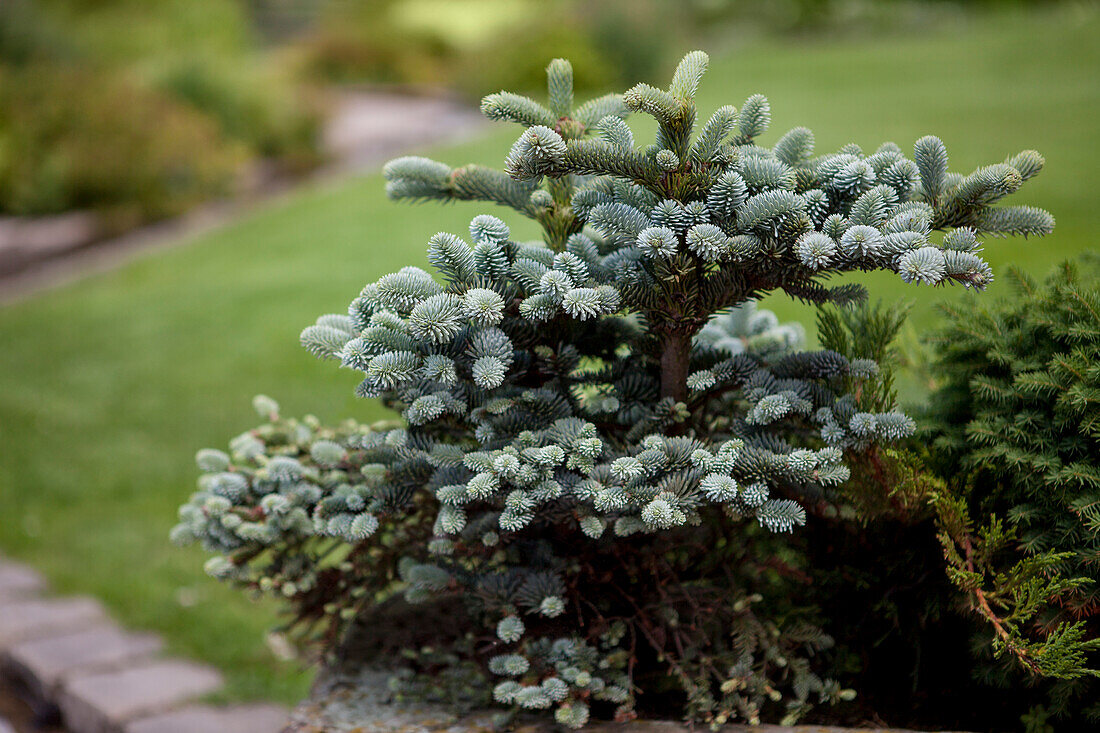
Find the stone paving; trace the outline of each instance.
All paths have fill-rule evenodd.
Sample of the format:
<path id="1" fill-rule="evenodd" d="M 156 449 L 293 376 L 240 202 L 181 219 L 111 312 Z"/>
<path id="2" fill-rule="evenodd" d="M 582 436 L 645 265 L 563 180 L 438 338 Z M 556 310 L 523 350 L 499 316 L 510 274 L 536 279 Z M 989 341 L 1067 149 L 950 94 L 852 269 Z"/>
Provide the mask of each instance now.
<path id="1" fill-rule="evenodd" d="M 221 689 L 222 677 L 216 669 L 193 662 L 159 656 L 163 643 L 155 634 L 126 632 L 111 620 L 97 600 L 79 597 L 49 597 L 44 579 L 32 569 L 0 558 L 0 674 L 41 703 L 56 708 L 67 731 L 74 733 L 276 733 L 282 730 L 289 713 L 279 706 L 264 704 L 217 707 L 197 703 L 202 697 Z M 14 728 L 0 717 L 0 733 L 14 733 Z"/>

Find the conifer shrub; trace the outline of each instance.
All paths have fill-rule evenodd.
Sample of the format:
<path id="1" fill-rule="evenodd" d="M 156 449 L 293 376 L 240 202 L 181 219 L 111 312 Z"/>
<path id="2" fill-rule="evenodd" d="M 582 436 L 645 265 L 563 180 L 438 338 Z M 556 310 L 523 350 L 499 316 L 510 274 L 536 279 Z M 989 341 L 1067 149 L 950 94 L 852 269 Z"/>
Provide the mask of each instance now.
<path id="1" fill-rule="evenodd" d="M 760 94 L 718 110 L 699 126 L 693 98 L 708 57 L 695 51 L 681 61 L 667 90 L 640 83 L 625 93 L 574 103 L 571 66 L 559 58 L 548 65 L 548 104 L 504 92 L 483 99 L 484 114 L 524 127 L 501 170 L 407 157 L 386 165 L 387 191 L 393 199 L 496 202 L 538 223 L 544 241 L 516 242 L 506 221 L 485 213 L 472 219 L 468 238 L 438 233 L 427 247 L 434 274 L 411 266 L 369 283 L 342 314 L 324 315 L 301 333 L 305 348 L 363 376 L 357 394 L 380 400 L 401 417 L 385 424 L 326 427 L 314 419 L 285 420 L 267 397 L 256 405 L 270 422 L 198 457 L 204 475 L 172 535 L 177 542 L 198 542 L 215 554 L 206 567 L 213 576 L 283 597 L 297 620 L 330 650 L 355 618 L 370 626 L 378 608 L 399 596 L 430 614 L 446 607 L 461 631 L 402 655 L 395 685 L 407 695 L 449 689 L 455 705 L 497 704 L 510 713 L 542 710 L 564 726 L 582 728 L 590 718 L 683 717 L 717 726 L 729 720 L 797 719 L 815 704 L 837 702 L 855 694 L 820 672 L 831 640 L 786 581 L 802 572 L 787 535 L 823 513 L 851 473 L 845 459 L 911 436 L 914 422 L 890 404 L 865 404 L 859 387 L 876 379 L 875 361 L 801 348 L 801 328 L 754 309 L 753 299 L 776 290 L 812 303 L 846 304 L 865 296 L 858 283 L 827 287 L 829 277 L 852 271 L 890 270 L 906 283 L 984 288 L 991 278 L 977 234 L 1046 234 L 1054 222 L 1038 208 L 993 205 L 1039 171 L 1043 159 L 1031 150 L 965 175 L 949 172 L 943 142 L 922 137 L 911 160 L 890 142 L 868 155 L 854 145 L 816 156 L 810 130 L 795 127 L 769 148 L 757 144 L 771 120 L 768 101 Z M 650 115 L 659 127 L 655 143 L 639 148 L 625 119 L 631 112 Z"/>
<path id="2" fill-rule="evenodd" d="M 897 446 L 872 447 L 852 462 L 854 475 L 837 491 L 837 519 L 822 518 L 801 534 L 812 585 L 806 592 L 836 636 L 836 669 L 853 668 L 864 713 L 887 711 L 910 726 L 954 724 L 969 729 L 1083 729 L 1096 724 L 1100 637 L 1096 621 L 1096 475 L 1094 416 L 1098 275 L 1096 257 L 1063 265 L 1042 284 L 1010 268 L 1011 298 L 975 304 L 973 296 L 944 307 L 945 325 L 930 338 L 934 347 L 928 375 L 934 385 L 917 435 Z M 862 386 L 859 403 L 869 405 L 892 400 L 890 343 L 902 322 L 903 308 L 881 305 L 821 310 L 818 326 L 820 343 L 850 357 L 875 357 L 880 374 Z"/>
<path id="3" fill-rule="evenodd" d="M 984 679 L 1003 684 L 1048 679 L 1045 711 L 1057 717 L 1072 716 L 1080 724 L 1100 721 L 1096 676 L 1100 676 L 1100 428 L 1100 266 L 1095 256 L 1076 263 L 1066 262 L 1041 283 L 1014 268 L 1008 271 L 1013 296 L 990 303 L 944 306 L 945 327 L 935 335 L 936 354 L 932 366 L 940 384 L 931 397 L 926 428 L 932 437 L 931 465 L 946 479 L 948 490 L 936 497 L 940 539 L 945 549 L 950 580 L 964 594 L 966 607 L 980 619 L 1001 665 L 983 669 Z"/>

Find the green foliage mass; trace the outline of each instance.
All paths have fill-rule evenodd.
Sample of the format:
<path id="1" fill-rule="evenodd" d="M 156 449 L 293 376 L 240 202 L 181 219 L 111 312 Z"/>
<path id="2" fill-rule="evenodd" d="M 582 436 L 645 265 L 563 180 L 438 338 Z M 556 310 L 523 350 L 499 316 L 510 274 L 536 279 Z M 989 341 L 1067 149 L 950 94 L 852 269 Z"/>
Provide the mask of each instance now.
<path id="1" fill-rule="evenodd" d="M 306 349 L 364 375 L 357 392 L 401 412 L 401 424 L 330 431 L 310 421 L 284 423 L 269 399 L 256 405 L 273 423 L 235 439 L 229 453 L 202 452 L 200 490 L 182 511 L 176 541 L 200 541 L 214 553 L 210 574 L 284 596 L 303 620 L 320 621 L 330 644 L 351 619 L 399 591 L 413 603 L 463 602 L 469 626 L 463 649 L 495 701 L 512 712 L 549 709 L 560 724 L 581 728 L 592 714 L 627 719 L 646 709 L 644 690 L 676 685 L 677 712 L 710 724 L 775 715 L 794 721 L 815 702 L 834 702 L 850 694 L 814 670 L 816 655 L 832 643 L 770 585 L 768 568 L 789 568 L 778 533 L 790 532 L 830 498 L 850 474 L 843 458 L 911 435 L 914 423 L 891 406 L 862 410 L 857 386 L 878 372 L 871 359 L 794 350 L 799 333 L 751 310 L 752 298 L 777 290 L 813 303 L 849 303 L 864 296 L 859 284 L 828 288 L 822 282 L 836 272 L 890 270 L 906 283 L 986 286 L 991 278 L 977 234 L 1047 233 L 1054 221 L 1038 208 L 991 206 L 1038 172 L 1043 159 L 1031 150 L 965 175 L 949 172 L 944 144 L 932 136 L 918 140 L 913 161 L 889 142 L 868 156 L 855 145 L 815 157 L 811 131 L 795 127 L 769 149 L 755 144 L 771 119 L 766 98 L 751 95 L 739 110 L 725 105 L 698 127 L 694 97 L 709 58 L 693 51 L 678 66 L 667 90 L 641 83 L 623 94 L 574 103 L 572 66 L 559 58 L 548 65 L 548 104 L 504 92 L 484 98 L 485 115 L 524 126 L 501 172 L 476 166 L 454 169 L 426 158 L 403 158 L 387 164 L 388 193 L 397 199 L 476 200 L 502 204 L 540 224 L 544 242 L 516 242 L 502 219 L 481 214 L 469 224 L 470 243 L 448 232 L 432 236 L 427 255 L 438 276 L 410 266 L 367 285 L 344 314 L 323 316 L 301 334 Z M 624 118 L 634 111 L 652 116 L 658 128 L 655 144 L 639 149 Z"/>
<path id="2" fill-rule="evenodd" d="M 948 719 L 961 726 L 1023 726 L 1030 731 L 1048 730 L 1051 723 L 1075 729 L 1095 724 L 1098 633 L 1096 613 L 1095 430 L 1095 349 L 1100 297 L 1095 256 L 1062 265 L 1041 284 L 1011 268 L 1012 297 L 992 302 L 965 301 L 945 307 L 946 325 L 934 333 L 933 388 L 919 436 L 898 447 L 870 448 L 854 466 L 852 478 L 842 488 L 837 521 L 816 523 L 807 534 L 807 572 L 815 578 L 812 600 L 828 618 L 860 620 L 853 628 L 834 622 L 839 668 L 861 669 L 859 689 L 865 710 L 888 710 L 925 725 Z M 846 310 L 823 310 L 818 321 L 821 342 L 847 356 L 876 355 L 883 370 L 859 393 L 863 405 L 892 399 L 890 345 L 904 310 L 879 304 Z M 971 648 L 970 660 L 944 649 Z"/>
<path id="3" fill-rule="evenodd" d="M 952 581 L 966 594 L 969 607 L 990 626 L 995 651 L 1033 674 L 1065 680 L 1053 687 L 1051 708 L 1060 715 L 1076 708 L 1094 720 L 1100 713 L 1095 704 L 1096 686 L 1086 680 L 1099 674 L 1097 651 L 1100 647 L 1100 469 L 1097 459 L 1100 435 L 1100 269 L 1094 256 L 1064 264 L 1042 283 L 1011 269 L 1013 297 L 979 306 L 944 306 L 948 324 L 935 335 L 936 357 L 932 364 L 939 386 L 931 397 L 928 430 L 932 437 L 932 465 L 944 476 L 951 491 L 936 501 Z M 970 517 L 990 517 L 977 523 Z"/>

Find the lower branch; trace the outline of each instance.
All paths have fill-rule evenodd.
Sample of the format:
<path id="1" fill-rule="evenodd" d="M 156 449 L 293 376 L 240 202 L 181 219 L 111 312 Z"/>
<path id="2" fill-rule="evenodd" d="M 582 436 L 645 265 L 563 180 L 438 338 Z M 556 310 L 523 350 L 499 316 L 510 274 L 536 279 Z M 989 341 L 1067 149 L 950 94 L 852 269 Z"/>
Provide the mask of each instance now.
<path id="1" fill-rule="evenodd" d="M 975 611 L 989 622 L 1007 650 L 1014 656 L 1027 668 L 1036 675 L 1043 675 L 1040 667 L 1025 648 L 1018 644 L 1010 631 L 1006 629 L 1001 619 L 992 608 L 981 588 L 974 588 L 971 592 L 974 599 L 972 605 Z M 963 537 L 963 544 L 967 569 L 974 573 L 973 552 L 969 534 Z"/>

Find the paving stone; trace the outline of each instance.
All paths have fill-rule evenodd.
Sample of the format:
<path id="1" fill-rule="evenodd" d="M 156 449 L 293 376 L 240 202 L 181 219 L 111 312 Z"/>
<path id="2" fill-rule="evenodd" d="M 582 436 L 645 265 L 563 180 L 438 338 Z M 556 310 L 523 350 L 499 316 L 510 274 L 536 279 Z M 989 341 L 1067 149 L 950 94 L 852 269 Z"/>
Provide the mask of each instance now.
<path id="1" fill-rule="evenodd" d="M 289 714 L 285 708 L 273 705 L 242 705 L 225 708 L 218 708 L 206 706 L 191 706 L 164 714 L 133 721 L 124 727 L 124 733 L 197 733 L 201 731 L 224 733 L 279 733 L 287 723 Z"/>
<path id="2" fill-rule="evenodd" d="M 213 692 L 222 685 L 222 677 L 217 671 L 209 667 L 183 661 L 165 660 L 140 665 L 113 672 L 78 674 L 62 682 L 57 701 L 66 727 L 74 733 L 117 733 L 126 722 L 164 711 L 200 696 Z"/>
<path id="3" fill-rule="evenodd" d="M 31 639 L 76 632 L 107 623 L 108 619 L 101 605 L 95 599 L 80 597 L 43 600 L 39 599 L 14 601 L 0 606 L 0 655 L 16 643 Z"/>
<path id="4" fill-rule="evenodd" d="M 160 650 L 164 643 L 156 635 L 127 633 L 115 625 L 109 624 L 70 634 L 26 641 L 14 645 L 8 651 L 6 664 L 26 682 L 33 692 L 43 699 L 51 698 L 61 680 L 76 673 L 116 668 L 122 664 L 148 658 Z"/>
<path id="5" fill-rule="evenodd" d="M 41 575 L 27 566 L 6 561 L 0 559 L 0 605 L 9 602 L 35 596 L 45 588 L 46 584 Z"/>

